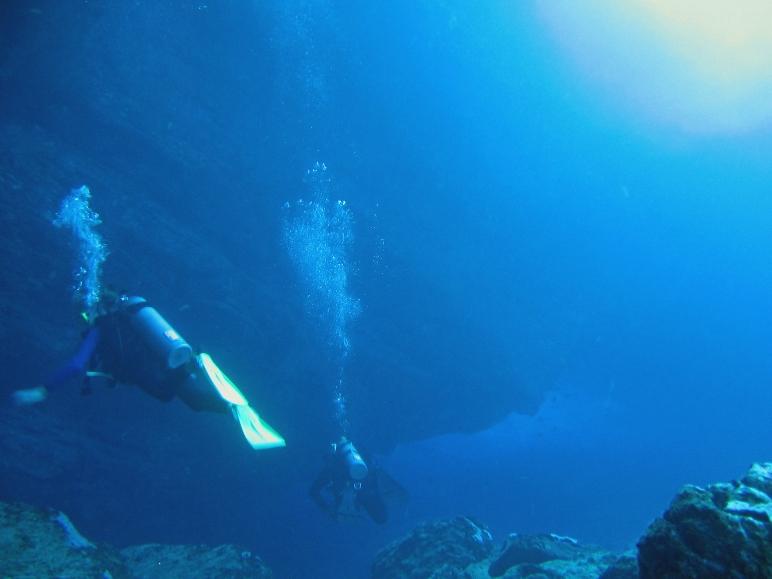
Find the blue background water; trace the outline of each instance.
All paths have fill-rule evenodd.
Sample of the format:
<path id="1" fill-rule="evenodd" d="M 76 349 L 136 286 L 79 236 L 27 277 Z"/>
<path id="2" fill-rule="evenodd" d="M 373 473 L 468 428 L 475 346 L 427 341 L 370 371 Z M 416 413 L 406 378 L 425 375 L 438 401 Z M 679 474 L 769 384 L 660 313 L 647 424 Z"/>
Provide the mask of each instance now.
<path id="1" fill-rule="evenodd" d="M 442 436 L 401 444 L 381 461 L 412 493 L 411 503 L 384 529 L 360 522 L 340 526 L 324 519 L 305 496 L 314 466 L 274 457 L 255 459 L 207 438 L 217 420 L 142 401 L 136 392 L 115 392 L 109 403 L 55 398 L 48 403 L 65 407 L 64 424 L 84 431 L 121 411 L 132 427 L 122 426 L 126 458 L 159 452 L 158 424 L 173 423 L 180 439 L 163 439 L 173 449 L 195 447 L 195 455 L 176 454 L 145 489 L 141 466 L 119 466 L 122 484 L 110 490 L 70 479 L 30 485 L 23 476 L 3 484 L 3 499 L 24 498 L 82 512 L 89 537 L 121 543 L 149 541 L 239 542 L 260 553 L 280 576 L 363 576 L 376 550 L 420 521 L 465 512 L 490 524 L 496 534 L 548 530 L 619 548 L 632 544 L 681 484 L 737 478 L 752 461 L 771 458 L 772 367 L 770 133 L 763 127 L 740 133 L 692 133 L 637 114 L 585 78 L 566 55 L 533 3 L 395 2 L 338 6 L 319 0 L 278 4 L 175 2 L 5 4 L 2 9 L 4 122 L 38 125 L 59 136 L 55 163 L 74 165 L 68 150 L 86 151 L 113 169 L 80 177 L 76 166 L 50 195 L 57 200 L 88 177 L 110 251 L 107 272 L 163 296 L 170 311 L 178 295 L 204 294 L 213 282 L 194 271 L 165 276 L 119 263 L 137 263 L 119 225 L 132 199 L 110 197 L 117 181 L 159 183 L 158 190 L 135 191 L 210 239 L 236 268 L 281 287 L 302 325 L 317 327 L 282 242 L 283 204 L 310 195 L 303 175 L 319 160 L 329 167 L 332 197 L 346 200 L 354 218 L 349 292 L 361 303 L 362 315 L 347 328 L 353 352 L 366 350 L 384 332 L 378 320 L 394 318 L 415 332 L 379 355 L 416 371 L 427 387 L 413 402 L 428 425 L 452 413 Z M 299 397 L 323 415 L 334 412 L 330 399 L 341 361 L 322 332 L 308 331 L 308 350 L 276 346 L 269 356 L 302 357 L 317 375 L 274 394 L 267 405 L 289 434 L 301 433 L 310 417 L 289 412 Z M 270 320 L 282 319 L 257 300 L 209 320 L 177 318 L 184 329 L 233 346 L 219 358 L 238 375 L 250 373 L 249 352 L 272 347 L 254 336 L 244 318 L 283 336 Z M 550 392 L 535 417 L 515 415 L 477 434 L 453 434 L 479 428 L 486 410 L 474 407 L 475 390 L 491 384 L 509 401 L 516 386 L 493 380 L 503 356 L 533 388 Z M 358 403 L 369 412 L 386 415 L 388 432 L 401 433 L 401 409 L 390 406 L 387 381 Z M 129 523 L 99 518 L 88 512 L 127 495 L 144 516 Z M 357 433 L 373 446 L 394 444 L 385 432 L 368 432 L 354 399 L 350 408 Z M 445 387 L 447 359 L 469 356 L 473 369 L 463 381 Z M 146 223 L 148 245 L 164 247 L 173 236 L 145 216 L 129 215 Z M 371 358 L 351 356 L 344 376 L 354 385 Z M 336 428 L 328 423 L 317 440 L 300 442 L 314 457 Z M 412 295 L 430 286 L 441 306 L 426 315 L 423 301 Z M 15 357 L 10 383 L 26 380 L 30 359 Z M 67 302 L 61 276 L 48 304 L 54 312 Z M 448 337 L 463 323 L 480 330 L 465 343 Z M 17 46 L 39 46 L 35 59 L 19 61 Z M 35 251 L 49 252 L 60 240 L 53 232 Z M 186 151 L 179 163 L 167 162 L 177 148 Z M 178 258 L 172 245 L 166 258 L 173 266 Z M 87 480 L 93 458 L 81 467 Z"/>

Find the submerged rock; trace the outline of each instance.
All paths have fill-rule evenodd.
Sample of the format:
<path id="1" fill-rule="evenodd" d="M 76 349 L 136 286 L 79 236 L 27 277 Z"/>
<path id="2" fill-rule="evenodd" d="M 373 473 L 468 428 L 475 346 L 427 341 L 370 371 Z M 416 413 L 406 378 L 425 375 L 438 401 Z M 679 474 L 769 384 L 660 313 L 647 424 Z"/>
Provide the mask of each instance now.
<path id="1" fill-rule="evenodd" d="M 377 554 L 372 570 L 373 579 L 388 579 L 398 577 L 408 579 L 470 577 L 465 572 L 466 568 L 475 563 L 486 559 L 493 552 L 493 538 L 487 527 L 468 517 L 458 517 L 448 520 L 438 521 L 421 525 L 404 538 L 393 543 Z"/>
<path id="2" fill-rule="evenodd" d="M 372 575 L 374 579 L 486 579 L 492 577 L 545 579 L 549 578 L 596 579 L 605 572 L 607 579 L 633 579 L 637 577 L 637 566 L 633 555 L 629 554 L 621 558 L 605 550 L 581 544 L 574 539 L 554 534 L 522 535 L 511 535 L 500 549 L 495 549 L 492 536 L 484 525 L 465 517 L 421 525 L 403 539 L 392 544 L 378 554 L 374 563 Z M 630 560 L 635 566 L 630 569 Z"/>
<path id="3" fill-rule="evenodd" d="M 772 578 L 772 462 L 753 465 L 741 482 L 721 483 L 703 488 L 689 484 L 677 495 L 664 515 L 653 523 L 638 544 L 640 573 L 643 578 L 669 578 L 682 577 L 721 578 Z"/>
<path id="4" fill-rule="evenodd" d="M 240 550 L 232 545 L 222 545 L 214 548 L 202 546 L 149 544 L 126 548 L 121 551 L 133 576 L 149 579 L 170 579 L 194 577 L 206 579 L 232 578 L 247 579 L 269 579 L 273 577 L 272 573 L 259 557 L 248 551 Z"/>
<path id="5" fill-rule="evenodd" d="M 493 560 L 489 567 L 488 572 L 491 577 L 501 577 L 507 573 L 506 577 L 526 577 L 540 573 L 550 577 L 597 577 L 615 561 L 616 557 L 608 552 L 597 548 L 580 544 L 576 539 L 551 533 L 547 534 L 527 535 L 512 534 L 502 548 L 498 557 Z M 513 574 L 507 572 L 515 567 Z"/>
<path id="6" fill-rule="evenodd" d="M 599 579 L 635 579 L 639 577 L 639 571 L 637 559 L 635 551 L 631 551 L 625 553 L 621 556 L 601 574 Z"/>
<path id="7" fill-rule="evenodd" d="M 573 539 L 552 534 L 525 535 L 511 534 L 498 557 L 491 565 L 489 569 L 490 576 L 495 577 L 501 576 L 511 567 L 521 564 L 537 564 L 556 559 L 573 559 L 581 550 L 577 541 Z"/>
<path id="8" fill-rule="evenodd" d="M 17 503 L 12 504 L 0 503 L 0 577 L 31 577 L 110 578 L 117 579 L 131 577 L 119 553 L 110 547 L 94 544 L 81 535 L 67 517 L 59 511 L 37 508 Z"/>
<path id="9" fill-rule="evenodd" d="M 229 544 L 216 547 L 153 544 L 130 547 L 119 551 L 107 545 L 96 544 L 83 536 L 64 513 L 49 509 L 42 509 L 19 503 L 9 504 L 0 502 L 0 577 L 66 577 L 70 579 L 173 579 L 193 577 L 210 578 L 269 579 L 274 575 L 258 556 Z"/>

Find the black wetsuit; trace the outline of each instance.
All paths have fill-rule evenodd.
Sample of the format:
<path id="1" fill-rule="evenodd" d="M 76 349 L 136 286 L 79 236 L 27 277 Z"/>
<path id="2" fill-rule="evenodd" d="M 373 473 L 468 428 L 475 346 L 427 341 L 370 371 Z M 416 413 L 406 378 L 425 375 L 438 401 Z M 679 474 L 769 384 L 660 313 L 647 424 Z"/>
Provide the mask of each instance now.
<path id="1" fill-rule="evenodd" d="M 49 388 L 56 386 L 72 378 L 80 376 L 87 380 L 85 371 L 98 371 L 108 375 L 117 383 L 135 385 L 156 399 L 167 402 L 176 396 L 195 411 L 226 412 L 228 407 L 202 375 L 194 361 L 174 369 L 168 367 L 146 344 L 133 326 L 131 318 L 138 309 L 146 306 L 143 302 L 139 304 L 113 307 L 109 311 L 98 316 L 86 334 L 77 354 L 61 369 L 54 374 L 44 385 Z"/>
<path id="2" fill-rule="evenodd" d="M 100 316 L 95 320 L 95 327 L 100 331 L 100 338 L 90 368 L 110 374 L 118 383 L 135 385 L 152 396 L 162 401 L 169 401 L 175 397 L 179 386 L 185 381 L 190 371 L 184 366 L 173 369 L 166 367 L 163 361 L 151 351 L 131 325 L 131 316 L 135 313 L 137 306 L 128 306 Z"/>
<path id="3" fill-rule="evenodd" d="M 357 510 L 364 509 L 373 521 L 378 524 L 383 524 L 387 522 L 388 516 L 386 505 L 381 495 L 378 478 L 379 469 L 371 465 L 368 469 L 368 476 L 362 481 L 353 481 L 348 474 L 348 464 L 338 448 L 326 456 L 324 466 L 312 484 L 309 493 L 314 502 L 323 510 L 327 512 L 334 518 L 338 518 L 345 493 L 354 492 L 354 505 Z M 325 499 L 324 492 L 331 495 L 330 500 Z"/>

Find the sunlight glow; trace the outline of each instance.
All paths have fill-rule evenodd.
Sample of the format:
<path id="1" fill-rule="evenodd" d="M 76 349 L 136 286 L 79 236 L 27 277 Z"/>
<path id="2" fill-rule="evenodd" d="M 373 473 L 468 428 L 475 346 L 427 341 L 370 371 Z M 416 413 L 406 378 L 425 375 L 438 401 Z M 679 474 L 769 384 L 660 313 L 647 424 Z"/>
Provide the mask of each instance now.
<path id="1" fill-rule="evenodd" d="M 772 3 L 767 0 L 607 0 L 587 0 L 581 3 L 566 0 L 540 3 L 539 8 L 560 44 L 565 47 L 588 77 L 609 89 L 615 100 L 653 118 L 692 132 L 705 133 L 730 133 L 753 130 L 772 125 Z"/>

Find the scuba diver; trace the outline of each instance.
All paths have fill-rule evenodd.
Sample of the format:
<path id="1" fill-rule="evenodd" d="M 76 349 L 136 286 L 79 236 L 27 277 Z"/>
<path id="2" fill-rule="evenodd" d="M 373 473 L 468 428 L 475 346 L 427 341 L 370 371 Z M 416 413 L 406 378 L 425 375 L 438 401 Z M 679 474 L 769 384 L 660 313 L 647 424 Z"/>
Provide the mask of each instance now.
<path id="1" fill-rule="evenodd" d="M 376 524 L 387 523 L 388 513 L 382 486 L 385 481 L 405 492 L 377 466 L 367 464 L 351 441 L 344 436 L 336 443 L 331 444 L 331 450 L 325 457 L 324 466 L 310 487 L 309 494 L 313 501 L 336 521 L 345 516 L 355 516 L 363 509 Z"/>
<path id="2" fill-rule="evenodd" d="M 17 391 L 12 395 L 17 405 L 27 405 L 44 401 L 49 390 L 79 377 L 84 381 L 83 394 L 89 394 L 94 379 L 106 380 L 112 385 L 118 383 L 135 385 L 150 395 L 166 403 L 176 396 L 193 410 L 222 413 L 230 411 L 238 422 L 246 440 L 255 450 L 285 446 L 285 441 L 277 432 L 261 419 L 235 384 L 220 370 L 209 355 L 205 353 L 194 355 L 191 347 L 144 298 L 106 292 L 93 315 L 81 314 L 89 325 L 77 353 L 41 386 Z"/>

